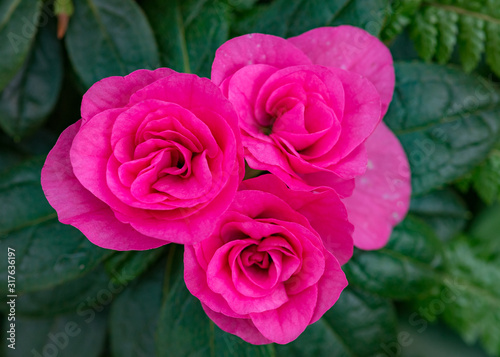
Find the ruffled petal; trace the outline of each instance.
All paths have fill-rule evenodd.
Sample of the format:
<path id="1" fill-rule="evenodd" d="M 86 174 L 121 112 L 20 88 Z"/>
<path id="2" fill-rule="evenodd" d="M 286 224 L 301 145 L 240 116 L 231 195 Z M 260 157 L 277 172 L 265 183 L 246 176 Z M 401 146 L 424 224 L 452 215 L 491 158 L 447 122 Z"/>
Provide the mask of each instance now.
<path id="1" fill-rule="evenodd" d="M 346 198 L 344 202 L 347 208 L 350 221 L 354 224 L 355 230 L 353 234 L 354 245 L 359 248 L 368 250 L 381 248 L 387 243 L 393 227 L 403 219 L 408 211 L 411 192 L 410 171 L 407 157 L 399 141 L 385 124 L 381 124 L 365 143 L 368 157 L 368 167 L 365 174 L 355 179 L 355 189 L 352 196 Z"/>
<path id="2" fill-rule="evenodd" d="M 70 160 L 69 153 L 73 140 L 79 129 L 82 121 L 80 120 L 66 129 L 61 135 L 56 144 L 49 154 L 42 170 L 41 181 L 44 192 L 50 204 L 56 209 L 59 219 L 62 223 L 74 225 L 93 243 L 104 248 L 116 250 L 139 250 L 152 249 L 170 243 L 165 240 L 148 237 L 141 234 L 128 225 L 117 220 L 112 210 L 104 203 L 82 186 L 74 174 Z"/>
<path id="3" fill-rule="evenodd" d="M 212 68 L 211 80 L 218 85 L 231 76 L 240 69 L 246 66 L 254 64 L 265 64 L 279 68 L 284 68 L 290 66 L 306 64 L 311 64 L 309 58 L 300 50 L 282 38 L 276 36 L 254 33 L 256 34 L 249 34 L 231 39 L 220 46 L 216 53 Z"/>
<path id="4" fill-rule="evenodd" d="M 344 25 L 336 27 L 323 27 L 314 29 L 295 37 L 289 38 L 288 41 L 306 53 L 313 63 L 331 67 L 336 67 L 357 73 L 367 78 L 373 83 L 380 95 L 382 106 L 382 115 L 385 114 L 392 98 L 395 84 L 395 76 L 392 56 L 389 50 L 380 40 L 361 29 L 353 26 Z"/>

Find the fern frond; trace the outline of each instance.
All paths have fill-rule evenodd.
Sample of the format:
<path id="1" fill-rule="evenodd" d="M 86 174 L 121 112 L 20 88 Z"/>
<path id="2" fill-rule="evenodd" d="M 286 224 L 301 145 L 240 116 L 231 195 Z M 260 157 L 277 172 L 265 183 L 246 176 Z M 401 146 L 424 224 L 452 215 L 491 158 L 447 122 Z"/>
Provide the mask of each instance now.
<path id="1" fill-rule="evenodd" d="M 406 26 L 412 22 L 412 18 L 419 8 L 423 0 L 407 0 L 405 1 L 394 1 L 390 8 L 390 14 L 386 20 L 386 23 L 381 33 L 382 40 L 386 41 L 390 41 L 402 32 Z"/>
<path id="2" fill-rule="evenodd" d="M 393 11 L 387 19 L 386 24 L 381 34 L 383 40 L 389 40 L 408 27 L 410 36 L 420 57 L 427 61 L 434 60 L 441 64 L 447 63 L 450 59 L 454 50 L 458 45 L 458 52 L 460 60 L 465 71 L 469 72 L 475 69 L 485 53 L 486 62 L 495 74 L 500 76 L 500 0 L 395 0 L 392 6 Z"/>
<path id="3" fill-rule="evenodd" d="M 455 13 L 447 11 L 443 9 L 437 9 L 438 23 L 437 22 L 438 36 L 438 46 L 436 52 L 436 59 L 438 63 L 443 64 L 447 63 L 449 61 L 456 43 L 457 42 L 458 26 L 457 21 L 458 23 L 459 16 Z"/>
<path id="4" fill-rule="evenodd" d="M 480 60 L 485 47 L 485 34 L 483 30 L 484 22 L 482 19 L 476 18 L 470 16 L 460 15 L 459 24 L 460 29 L 459 34 L 459 53 L 461 62 L 463 67 L 466 72 L 469 72 L 476 68 Z"/>
<path id="5" fill-rule="evenodd" d="M 485 31 L 486 35 L 486 61 L 494 73 L 498 76 L 500 76 L 500 24 L 492 23 L 486 23 Z"/>
<path id="6" fill-rule="evenodd" d="M 410 29 L 410 36 L 414 42 L 415 48 L 417 52 L 424 60 L 429 61 L 433 58 L 437 48 L 437 43 L 438 31 L 435 25 L 437 21 L 436 13 L 436 9 L 431 7 L 427 7 L 424 12 L 417 13 Z"/>

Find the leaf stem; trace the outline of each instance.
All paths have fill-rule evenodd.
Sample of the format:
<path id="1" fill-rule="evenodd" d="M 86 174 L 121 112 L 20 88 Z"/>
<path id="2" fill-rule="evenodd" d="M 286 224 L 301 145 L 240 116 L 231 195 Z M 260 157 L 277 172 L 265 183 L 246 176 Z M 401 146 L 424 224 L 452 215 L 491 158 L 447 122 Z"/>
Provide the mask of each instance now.
<path id="1" fill-rule="evenodd" d="M 456 6 L 436 3 L 432 2 L 424 2 L 423 6 L 424 5 L 430 6 L 443 9 L 449 11 L 454 12 L 458 14 L 464 15 L 477 18 L 485 21 L 494 23 L 500 25 L 500 19 L 490 16 L 489 15 L 477 12 L 473 12 L 473 11 L 462 8 Z"/>

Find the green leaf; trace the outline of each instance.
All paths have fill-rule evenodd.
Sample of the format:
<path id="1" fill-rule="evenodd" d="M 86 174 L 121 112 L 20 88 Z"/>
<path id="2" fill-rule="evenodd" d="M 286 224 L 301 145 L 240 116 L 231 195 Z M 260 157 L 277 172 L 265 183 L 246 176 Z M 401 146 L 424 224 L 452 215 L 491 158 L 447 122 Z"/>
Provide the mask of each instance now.
<path id="1" fill-rule="evenodd" d="M 143 251 L 137 251 L 115 252 L 110 258 L 106 260 L 105 265 L 106 269 L 112 276 L 116 276 L 116 278 L 112 278 L 112 281 L 122 283 L 120 284 L 127 283 L 135 279 L 139 276 L 157 260 L 161 256 L 165 254 L 165 250 L 162 246 L 160 248 Z"/>
<path id="2" fill-rule="evenodd" d="M 243 34 L 255 32 L 265 33 L 283 37 L 295 36 L 317 27 L 347 24 L 363 28 L 374 35 L 378 35 L 385 20 L 389 1 L 381 0 L 334 0 L 330 1 L 316 0 L 301 0 L 291 2 L 287 0 L 277 0 L 269 4 L 261 5 L 236 22 L 234 30 L 238 34 Z"/>
<path id="3" fill-rule="evenodd" d="M 211 65 L 217 48 L 228 39 L 229 24 L 228 20 L 229 14 L 229 6 L 221 1 L 213 1 L 191 0 L 186 1 L 174 0 L 169 1 L 157 0 L 152 0 L 144 3 L 143 7 L 154 29 L 160 50 L 161 64 L 180 72 L 194 73 L 201 76 L 210 77 Z"/>
<path id="4" fill-rule="evenodd" d="M 70 59 L 76 72 L 85 85 L 89 87 L 97 81 L 107 76 L 124 76 L 137 69 L 153 69 L 159 65 L 158 52 L 154 36 L 145 16 L 137 4 L 132 0 L 74 0 L 75 12 L 71 18 L 65 38 L 66 45 Z"/>
<path id="5" fill-rule="evenodd" d="M 155 340 L 155 334 L 159 318 L 162 299 L 162 285 L 164 278 L 165 270 L 164 265 L 166 260 L 162 260 L 162 264 L 156 264 L 155 267 L 140 279 L 135 280 L 123 293 L 119 295 L 111 307 L 110 320 L 112 352 L 114 356 L 125 357 L 145 357 L 154 356 L 156 347 Z"/>
<path id="6" fill-rule="evenodd" d="M 410 211 L 412 214 L 426 222 L 433 230 L 442 241 L 447 241 L 453 238 L 464 229 L 467 222 L 471 215 L 461 197 L 451 189 L 435 190 L 423 196 L 412 198 L 411 202 Z"/>
<path id="7" fill-rule="evenodd" d="M 482 78 L 466 74 L 453 68 L 421 63 L 397 63 L 396 68 L 396 86 L 394 96 L 385 121 L 398 137 L 408 156 L 412 173 L 412 187 L 414 195 L 421 195 L 456 179 L 467 173 L 483 160 L 493 147 L 497 139 L 500 126 L 498 119 L 500 115 L 500 97 L 498 89 Z"/>
<path id="8" fill-rule="evenodd" d="M 500 24 L 488 22 L 485 26 L 486 40 L 486 61 L 494 73 L 498 76 L 500 76 Z"/>
<path id="9" fill-rule="evenodd" d="M 38 19 L 40 15 L 43 3 L 39 0 L 3 0 L 0 4 L 0 37 L 3 41 L 0 41 L 0 91 L 6 86 L 21 67 L 28 53 L 35 36 L 37 29 Z M 44 11 L 49 10 L 45 6 Z"/>
<path id="10" fill-rule="evenodd" d="M 7 251 L 8 246 L 16 250 L 16 289 L 18 293 L 35 291 L 53 286 L 78 277 L 94 269 L 100 261 L 109 255 L 111 251 L 100 248 L 92 244 L 76 228 L 58 223 L 56 214 L 45 199 L 40 183 L 40 171 L 43 163 L 43 159 L 35 159 L 23 163 L 0 175 L 0 201 L 4 207 L 10 207 L 0 214 L 0 250 Z M 4 273 L 0 280 L 0 292 L 5 293 L 7 286 L 7 277 Z M 0 260 L 0 268 L 7 272 L 7 260 Z"/>
<path id="11" fill-rule="evenodd" d="M 490 261 L 494 264 L 500 264 L 500 241 L 498 238 L 498 233 L 500 230 L 500 220 L 498 219 L 500 216 L 500 203 L 496 203 L 496 204 L 487 208 L 478 214 L 472 224 L 468 234 L 471 237 L 469 243 L 473 246 L 473 250 L 476 256 L 486 261 Z"/>
<path id="12" fill-rule="evenodd" d="M 403 222 L 394 229 L 389 242 L 385 247 L 377 251 L 356 251 L 353 258 L 343 267 L 350 285 L 357 287 L 377 295 L 395 299 L 407 299 L 428 294 L 431 289 L 436 286 L 436 275 L 435 270 L 440 262 L 441 252 L 439 240 L 435 236 L 431 228 L 421 221 L 409 215 Z"/>
<path id="13" fill-rule="evenodd" d="M 474 170 L 472 174 L 472 183 L 475 190 L 483 201 L 491 205 L 500 197 L 500 151 L 498 145 L 490 154 L 485 161 Z"/>
<path id="14" fill-rule="evenodd" d="M 61 45 L 56 36 L 56 27 L 54 21 L 50 21 L 49 24 L 40 28 L 30 54 L 22 68 L 0 94 L 0 126 L 11 136 L 17 139 L 30 133 L 42 124 L 53 109 L 59 96 L 63 75 L 63 65 Z"/>
<path id="15" fill-rule="evenodd" d="M 465 71 L 469 72 L 476 68 L 486 47 L 486 61 L 493 71 L 499 75 L 500 37 L 500 2 L 496 0 L 473 0 L 469 1 L 455 0 L 422 1 L 420 7 L 410 15 L 404 14 L 399 15 L 400 8 L 412 6 L 413 0 L 396 2 L 394 13 L 389 18 L 383 33 L 385 39 L 389 39 L 409 22 L 413 39 L 418 52 L 423 59 L 430 60 L 434 57 L 439 63 L 443 64 L 449 61 L 454 48 L 457 43 L 460 60 Z"/>
<path id="16" fill-rule="evenodd" d="M 423 0 L 407 0 L 405 1 L 395 1 L 391 4 L 390 13 L 388 17 L 381 33 L 381 38 L 385 41 L 389 41 L 395 38 L 399 34 L 403 31 L 406 26 L 411 23 L 413 17 L 419 8 Z"/>
<path id="17" fill-rule="evenodd" d="M 479 259 L 473 254 L 473 250 L 468 241 L 459 241 L 447 248 L 445 256 L 446 260 L 445 268 L 447 273 L 452 279 L 444 279 L 445 287 L 456 292 L 453 299 L 443 312 L 443 317 L 448 324 L 459 332 L 468 343 L 472 343 L 479 339 L 490 354 L 495 355 L 500 354 L 500 299 L 500 286 L 498 282 L 500 278 L 500 267 L 498 263 L 492 264 Z"/>
<path id="18" fill-rule="evenodd" d="M 110 283 L 110 279 L 102 267 L 100 267 L 77 279 L 71 280 L 65 283 L 47 289 L 25 294 L 20 294 L 16 302 L 16 313 L 23 316 L 34 317 L 48 317 L 61 314 L 72 313 L 80 309 L 84 309 L 88 303 L 87 301 L 98 296 L 102 299 L 106 293 L 102 291 L 113 290 L 114 294 L 124 289 L 123 287 Z"/>
<path id="19" fill-rule="evenodd" d="M 447 63 L 450 59 L 454 48 L 457 41 L 458 25 L 457 24 L 459 17 L 456 13 L 447 11 L 443 9 L 437 9 L 436 14 L 439 20 L 438 20 L 436 25 L 438 30 L 438 37 L 436 53 L 436 58 L 439 64 L 443 64 Z"/>
<path id="20" fill-rule="evenodd" d="M 418 53 L 424 60 L 429 61 L 432 59 L 435 54 L 438 41 L 438 31 L 436 25 L 437 21 L 437 16 L 434 8 L 428 7 L 425 11 L 417 13 L 410 29 L 410 37 L 414 42 L 415 48 Z"/>
<path id="21" fill-rule="evenodd" d="M 75 313 L 56 317 L 38 318 L 32 318 L 16 316 L 15 326 L 16 334 L 16 339 L 15 350 L 4 346 L 4 356 L 9 357 L 32 356 L 36 357 L 43 356 L 74 357 L 100 357 L 104 346 L 106 327 L 106 313 L 100 312 L 91 319 L 84 319 L 81 314 Z M 7 319 L 4 319 L 5 323 L 2 327 L 2 330 L 8 331 Z"/>
<path id="22" fill-rule="evenodd" d="M 160 313 L 156 342 L 157 348 L 157 356 L 162 357 L 179 356 L 177 357 L 192 356 L 236 356 L 259 357 L 272 356 L 272 345 L 264 345 L 258 346 L 247 343 L 235 336 L 222 331 L 209 319 L 203 310 L 200 301 L 187 290 L 183 278 L 182 264 L 180 261 L 168 276 L 169 280 L 166 285 L 165 296 Z"/>
<path id="23" fill-rule="evenodd" d="M 20 163 L 24 160 L 37 155 L 46 155 L 52 149 L 58 137 L 52 132 L 47 129 L 41 128 L 43 129 L 38 130 L 35 137 L 32 136 L 16 142 L 11 138 L 0 131 L 0 172 L 8 169 L 8 168 Z"/>
<path id="24" fill-rule="evenodd" d="M 485 34 L 483 30 L 484 22 L 482 19 L 466 16 L 460 16 L 459 24 L 460 28 L 459 39 L 460 44 L 459 49 L 459 53 L 461 62 L 465 71 L 469 72 L 476 68 L 484 50 Z"/>
<path id="25" fill-rule="evenodd" d="M 364 356 L 368 357 L 384 355 L 388 347 L 396 338 L 396 318 L 394 309 L 390 301 L 352 288 L 347 288 L 342 293 L 338 301 L 319 321 L 308 327 L 298 339 L 287 345 L 275 345 L 277 356 L 299 357 L 306 356 L 329 357 L 333 356 L 338 357 Z"/>

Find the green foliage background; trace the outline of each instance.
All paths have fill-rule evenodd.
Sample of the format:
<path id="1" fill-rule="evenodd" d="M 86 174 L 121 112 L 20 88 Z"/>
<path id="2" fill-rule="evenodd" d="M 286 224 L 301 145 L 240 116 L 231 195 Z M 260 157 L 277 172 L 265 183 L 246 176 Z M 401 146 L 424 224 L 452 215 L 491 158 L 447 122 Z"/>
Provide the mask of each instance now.
<path id="1" fill-rule="evenodd" d="M 0 271 L 7 272 L 7 247 L 16 249 L 17 331 L 16 351 L 8 348 L 4 337 L 0 343 L 0 356 L 54 355 L 50 345 L 55 346 L 58 356 L 84 357 L 115 356 L 363 356 L 500 356 L 500 203 L 500 91 L 497 83 L 500 72 L 500 0 L 265 0 L 72 0 L 49 1 L 21 0 L 0 0 L 0 255 Z M 230 37 L 258 31 L 288 38 L 318 26 L 357 25 L 386 41 L 396 61 L 396 91 L 385 121 L 399 138 L 408 155 L 412 171 L 413 197 L 409 216 L 395 229 L 386 248 L 371 252 L 357 251 L 345 268 L 350 284 L 335 306 L 290 345 L 253 346 L 217 328 L 204 314 L 198 300 L 187 292 L 182 277 L 182 246 L 172 245 L 146 252 L 113 252 L 92 245 L 77 229 L 59 223 L 56 214 L 45 199 L 39 183 L 43 160 L 64 128 L 78 120 L 81 96 L 96 80 L 113 75 L 125 75 L 134 70 L 163 66 L 208 77 L 216 48 Z M 72 14 L 64 40 L 57 40 L 55 10 Z M 70 323 L 79 327 L 78 335 L 57 339 Z M 1 304 L 0 311 L 3 331 L 7 331 L 7 304 Z M 1 273 L 0 295 L 7 296 L 7 274 Z"/>

